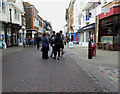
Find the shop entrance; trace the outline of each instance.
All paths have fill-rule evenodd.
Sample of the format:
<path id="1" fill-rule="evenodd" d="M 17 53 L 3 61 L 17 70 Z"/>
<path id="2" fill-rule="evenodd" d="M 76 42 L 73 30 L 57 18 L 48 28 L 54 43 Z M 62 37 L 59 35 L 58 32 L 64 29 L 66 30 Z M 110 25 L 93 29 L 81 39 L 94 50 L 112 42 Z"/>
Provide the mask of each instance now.
<path id="1" fill-rule="evenodd" d="M 12 34 L 12 46 L 18 46 L 18 32 L 17 31 L 13 31 Z"/>

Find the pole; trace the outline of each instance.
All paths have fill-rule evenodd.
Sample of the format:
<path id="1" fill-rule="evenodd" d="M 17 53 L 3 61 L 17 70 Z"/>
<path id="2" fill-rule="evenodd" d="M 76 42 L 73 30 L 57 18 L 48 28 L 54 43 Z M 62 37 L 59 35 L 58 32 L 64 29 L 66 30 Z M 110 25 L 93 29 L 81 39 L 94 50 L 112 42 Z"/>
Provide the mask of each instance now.
<path id="1" fill-rule="evenodd" d="M 94 38 L 94 42 L 95 48 L 95 52 L 94 56 L 96 56 L 96 38 L 97 26 L 97 16 L 95 17 L 96 21 L 95 25 Z"/>
<path id="2" fill-rule="evenodd" d="M 88 59 L 92 59 L 92 52 L 91 41 L 89 39 L 88 50 Z"/>

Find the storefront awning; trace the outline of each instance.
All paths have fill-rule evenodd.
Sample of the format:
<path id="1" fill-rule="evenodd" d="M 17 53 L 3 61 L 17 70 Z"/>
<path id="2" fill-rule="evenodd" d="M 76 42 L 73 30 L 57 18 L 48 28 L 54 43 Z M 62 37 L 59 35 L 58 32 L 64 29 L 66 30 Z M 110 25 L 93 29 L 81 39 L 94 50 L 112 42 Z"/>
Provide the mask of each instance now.
<path id="1" fill-rule="evenodd" d="M 91 29 L 94 29 L 95 27 L 95 23 L 93 24 L 91 24 L 82 28 L 78 30 L 78 33 Z"/>

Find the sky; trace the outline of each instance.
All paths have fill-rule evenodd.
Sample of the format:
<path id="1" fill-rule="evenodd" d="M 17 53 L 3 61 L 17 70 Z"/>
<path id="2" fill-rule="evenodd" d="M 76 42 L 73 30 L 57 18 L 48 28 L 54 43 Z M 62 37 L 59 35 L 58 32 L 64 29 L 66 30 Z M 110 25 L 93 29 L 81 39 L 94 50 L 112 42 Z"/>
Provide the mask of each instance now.
<path id="1" fill-rule="evenodd" d="M 70 0 L 24 0 L 22 1 L 26 1 L 35 6 L 39 12 L 39 14 L 43 19 L 48 21 L 51 22 L 52 26 L 54 31 L 59 32 L 61 30 L 63 30 L 63 26 L 64 27 L 66 23 L 65 18 L 66 8 L 68 8 Z"/>

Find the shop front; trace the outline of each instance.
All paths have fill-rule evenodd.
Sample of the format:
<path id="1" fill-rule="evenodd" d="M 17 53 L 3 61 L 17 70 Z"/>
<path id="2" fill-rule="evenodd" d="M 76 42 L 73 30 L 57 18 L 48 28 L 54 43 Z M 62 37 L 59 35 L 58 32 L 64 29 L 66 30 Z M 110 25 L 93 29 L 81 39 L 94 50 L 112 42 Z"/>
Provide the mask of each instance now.
<path id="1" fill-rule="evenodd" d="M 26 33 L 26 37 L 30 40 L 30 39 L 34 39 L 36 37 L 37 31 L 36 30 L 28 29 Z"/>
<path id="2" fill-rule="evenodd" d="M 110 13 L 107 14 L 107 18 L 106 15 L 101 14 L 99 17 L 100 19 L 99 29 L 98 42 L 99 46 L 101 44 L 104 46 L 100 48 L 102 48 L 110 50 L 120 50 L 120 6 L 115 6 L 117 7 L 113 7 L 110 9 Z"/>
<path id="3" fill-rule="evenodd" d="M 6 35 L 7 39 L 7 46 L 9 47 L 14 46 L 18 46 L 19 42 L 19 31 L 21 28 L 22 27 L 17 24 L 8 23 L 7 32 L 7 37 Z"/>
<path id="4" fill-rule="evenodd" d="M 87 26 L 86 26 L 81 29 L 78 30 L 79 36 L 80 45 L 83 46 L 88 46 L 89 39 L 91 39 L 92 42 L 94 42 L 94 36 L 95 28 L 95 24 L 91 24 Z"/>

